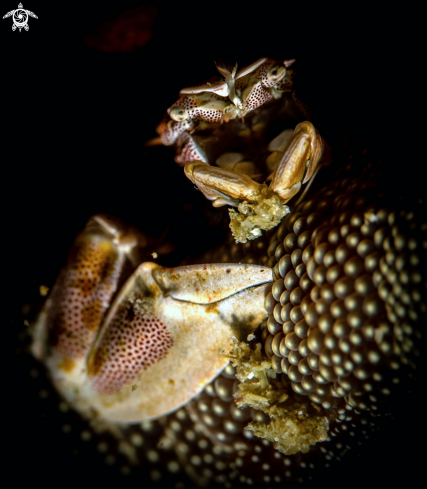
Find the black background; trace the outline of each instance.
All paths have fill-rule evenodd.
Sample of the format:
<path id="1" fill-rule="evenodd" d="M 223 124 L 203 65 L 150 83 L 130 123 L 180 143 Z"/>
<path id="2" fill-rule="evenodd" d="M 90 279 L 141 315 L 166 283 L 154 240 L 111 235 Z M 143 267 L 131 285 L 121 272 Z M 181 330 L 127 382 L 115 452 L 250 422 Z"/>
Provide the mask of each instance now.
<path id="1" fill-rule="evenodd" d="M 68 246 L 91 214 L 102 211 L 117 215 L 158 237 L 171 222 L 170 237 L 180 241 L 171 259 L 176 265 L 183 256 L 196 252 L 202 238 L 213 245 L 219 238 L 204 218 L 204 201 L 172 161 L 172 152 L 165 148 L 143 148 L 143 142 L 156 135 L 154 130 L 165 111 L 176 99 L 180 88 L 200 82 L 216 73 L 212 60 L 222 59 L 243 66 L 261 57 L 297 58 L 301 88 L 317 116 L 317 127 L 329 142 L 339 141 L 352 124 L 366 125 L 389 140 L 389 147 L 396 146 L 396 154 L 390 165 L 390 172 L 402 172 L 402 185 L 416 184 L 417 176 L 408 157 L 402 160 L 398 149 L 411 120 L 400 111 L 418 100 L 410 82 L 416 41 L 407 28 L 414 14 L 387 9 L 374 11 L 367 5 L 357 3 L 311 6 L 304 2 L 288 4 L 284 2 L 200 4 L 153 2 L 158 10 L 151 41 L 135 53 L 102 53 L 86 48 L 82 38 L 104 22 L 116 18 L 124 9 L 135 7 L 141 2 L 80 2 L 51 3 L 28 0 L 23 5 L 40 17 L 29 21 L 30 31 L 12 32 L 10 18 L 0 22 L 2 57 L 2 207 L 3 223 L 2 242 L 3 270 L 4 337 L 2 361 L 5 463 L 14 483 L 42 482 L 47 488 L 56 483 L 132 483 L 132 479 L 122 479 L 116 470 L 105 467 L 94 449 L 73 457 L 69 440 L 60 432 L 61 419 L 43 407 L 27 374 L 32 364 L 25 353 L 16 354 L 25 339 L 22 333 L 22 305 L 36 302 L 39 284 L 51 284 L 65 259 Z M 423 410 L 412 401 L 387 431 L 383 430 L 374 444 L 368 443 L 361 458 L 352 453 L 330 473 L 319 475 L 319 483 L 330 485 L 417 483 L 422 472 Z M 16 8 L 15 1 L 2 2 L 3 12 Z M 47 419 L 39 417 L 42 410 L 48 413 Z"/>

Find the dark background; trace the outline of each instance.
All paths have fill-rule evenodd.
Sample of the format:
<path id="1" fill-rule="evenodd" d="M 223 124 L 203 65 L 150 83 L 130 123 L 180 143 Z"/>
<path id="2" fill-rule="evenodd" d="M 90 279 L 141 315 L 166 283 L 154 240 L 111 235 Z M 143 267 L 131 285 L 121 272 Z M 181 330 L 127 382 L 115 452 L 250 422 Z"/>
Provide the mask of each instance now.
<path id="1" fill-rule="evenodd" d="M 91 214 L 101 211 L 116 215 L 158 238 L 169 225 L 169 238 L 179 242 L 170 259 L 176 265 L 183 256 L 200 251 L 200 235 L 211 245 L 223 236 L 212 227 L 204 209 L 204 201 L 172 161 L 173 152 L 166 148 L 143 148 L 144 141 L 155 136 L 155 128 L 167 108 L 177 99 L 179 89 L 200 82 L 216 73 L 212 60 L 222 59 L 243 66 L 265 55 L 274 59 L 297 58 L 301 91 L 317 115 L 316 125 L 333 148 L 351 127 L 364 125 L 397 150 L 390 164 L 390 172 L 402 172 L 402 185 L 416 185 L 418 179 L 407 154 L 403 160 L 399 149 L 410 120 L 400 110 L 418 99 L 410 80 L 416 43 L 407 27 L 413 14 L 390 10 L 374 11 L 366 5 L 353 3 L 333 9 L 317 2 L 315 8 L 305 3 L 261 2 L 253 6 L 243 2 L 219 5 L 151 2 L 158 9 L 150 42 L 133 53 L 104 53 L 88 48 L 83 39 L 105 21 L 114 20 L 124 9 L 137 7 L 141 2 L 76 2 L 54 3 L 26 0 L 23 7 L 36 13 L 39 19 L 30 19 L 28 32 L 11 32 L 12 19 L 3 19 L 0 25 L 2 53 L 2 181 L 4 300 L 3 390 L 5 463 L 16 483 L 42 482 L 47 487 L 67 481 L 75 483 L 126 483 L 117 470 L 104 465 L 93 444 L 73 456 L 78 437 L 69 439 L 61 433 L 62 419 L 53 407 L 47 407 L 37 396 L 40 385 L 30 380 L 28 372 L 34 365 L 25 352 L 26 337 L 22 319 L 37 310 L 39 284 L 51 285 L 71 242 Z M 397 415 L 397 421 L 360 451 L 361 458 L 351 453 L 328 474 L 319 474 L 319 483 L 330 485 L 416 483 L 421 475 L 423 412 L 414 400 Z M 2 2 L 3 14 L 17 7 L 17 0 Z"/>

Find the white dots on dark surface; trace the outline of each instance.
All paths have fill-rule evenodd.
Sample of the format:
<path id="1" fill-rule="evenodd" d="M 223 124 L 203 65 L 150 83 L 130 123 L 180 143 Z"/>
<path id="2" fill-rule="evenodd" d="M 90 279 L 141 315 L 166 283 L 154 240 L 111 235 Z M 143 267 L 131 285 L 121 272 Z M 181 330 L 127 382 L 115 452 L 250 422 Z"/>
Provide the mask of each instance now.
<path id="1" fill-rule="evenodd" d="M 158 462 L 159 458 L 159 454 L 157 451 L 153 450 L 149 450 L 146 455 L 148 460 L 153 463 L 154 463 Z"/>
<path id="2" fill-rule="evenodd" d="M 209 464 L 213 463 L 214 459 L 212 455 L 208 453 L 203 456 L 203 459 L 205 463 Z"/>
<path id="3" fill-rule="evenodd" d="M 178 462 L 173 460 L 171 461 L 169 461 L 167 465 L 167 470 L 171 473 L 175 473 L 179 472 L 180 468 L 180 466 Z"/>

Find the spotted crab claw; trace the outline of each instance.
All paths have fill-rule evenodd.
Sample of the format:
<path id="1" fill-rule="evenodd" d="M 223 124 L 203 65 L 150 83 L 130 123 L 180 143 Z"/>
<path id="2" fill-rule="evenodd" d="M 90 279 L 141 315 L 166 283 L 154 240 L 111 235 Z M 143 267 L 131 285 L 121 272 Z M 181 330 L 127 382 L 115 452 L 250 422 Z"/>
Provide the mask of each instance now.
<path id="1" fill-rule="evenodd" d="M 36 356 L 45 363 L 57 388 L 67 400 L 86 416 L 100 416 L 103 420 L 133 422 L 157 418 L 174 410 L 186 403 L 217 375 L 228 362 L 220 351 L 229 349 L 231 338 L 245 339 L 265 318 L 264 300 L 266 284 L 272 281 L 271 268 L 252 265 L 218 264 L 186 266 L 168 269 L 151 262 L 141 263 L 129 277 L 125 280 L 125 264 L 128 255 L 135 246 L 135 240 L 125 239 L 127 233 L 118 231 L 92 219 L 77 240 L 68 263 L 55 286 L 37 322 L 32 348 Z"/>
<path id="2" fill-rule="evenodd" d="M 237 63 L 232 69 L 222 61 L 215 63 L 218 70 L 224 78 L 224 81 L 215 82 L 211 82 L 194 87 L 185 88 L 180 91 L 181 95 L 194 95 L 205 93 L 210 93 L 224 97 L 228 97 L 233 105 L 229 105 L 224 109 L 225 121 L 238 117 L 243 117 L 247 112 L 256 108 L 272 97 L 268 90 L 275 86 L 285 77 L 287 68 L 291 66 L 295 61 L 295 59 L 279 62 L 266 58 L 260 58 L 255 62 L 237 71 Z"/>
<path id="3" fill-rule="evenodd" d="M 203 193 L 207 199 L 211 200 L 214 207 L 229 205 L 233 207 L 238 207 L 239 213 L 230 209 L 231 221 L 230 226 L 237 241 L 244 242 L 248 239 L 254 239 L 260 235 L 262 230 L 267 230 L 277 225 L 290 210 L 285 204 L 300 190 L 302 185 L 311 179 L 321 163 L 325 165 L 329 163 L 329 154 L 325 149 L 326 144 L 318 132 L 310 122 L 306 121 L 297 125 L 294 131 L 288 130 L 284 131 L 271 142 L 269 146 L 271 153 L 266 162 L 272 172 L 268 178 L 271 182 L 269 186 L 258 183 L 247 175 L 212 166 L 200 161 L 195 161 L 185 164 L 184 171 L 186 175 Z"/>

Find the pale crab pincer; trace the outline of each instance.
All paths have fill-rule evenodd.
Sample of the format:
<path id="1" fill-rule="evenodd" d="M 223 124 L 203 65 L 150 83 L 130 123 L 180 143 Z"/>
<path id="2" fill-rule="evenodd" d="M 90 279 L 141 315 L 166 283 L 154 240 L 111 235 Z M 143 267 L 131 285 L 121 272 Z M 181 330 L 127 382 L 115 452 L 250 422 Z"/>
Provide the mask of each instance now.
<path id="1" fill-rule="evenodd" d="M 157 129 L 162 143 L 176 147 L 175 161 L 183 167 L 186 175 L 216 207 L 227 205 L 238 208 L 230 210 L 232 232 L 236 242 L 238 263 L 223 258 L 206 263 L 165 268 L 148 260 L 160 254 L 161 244 L 115 218 L 102 214 L 94 215 L 74 243 L 68 260 L 49 296 L 35 326 L 32 353 L 46 365 L 53 382 L 62 396 L 87 418 L 108 423 L 132 424 L 162 418 L 184 406 L 197 418 L 196 399 L 201 413 L 211 411 L 202 394 L 220 374 L 235 378 L 228 362 L 236 366 L 239 383 L 231 408 L 234 423 L 248 418 L 241 414 L 248 405 L 258 413 L 249 428 L 255 435 L 270 441 L 276 451 L 267 462 L 279 458 L 283 470 L 282 456 L 303 452 L 349 428 L 363 410 L 378 412 L 379 392 L 389 392 L 389 385 L 381 384 L 391 371 L 409 363 L 407 353 L 413 350 L 406 335 L 408 321 L 416 321 L 421 313 L 420 274 L 407 268 L 418 266 L 420 255 L 415 256 L 412 238 L 401 238 L 400 221 L 413 219 L 412 211 L 401 216 L 369 204 L 363 193 L 375 180 L 338 180 L 306 201 L 293 199 L 291 215 L 287 203 L 307 183 L 306 190 L 319 170 L 331 162 L 330 149 L 309 120 L 309 111 L 297 96 L 293 84 L 292 60 L 280 62 L 264 58 L 239 71 L 221 62 L 217 66 L 223 78 L 183 90 Z M 225 453 L 253 453 L 242 435 L 232 450 L 206 423 L 204 434 Z M 245 246 L 257 238 L 264 253 L 258 264 L 244 262 Z M 392 282 L 404 305 L 396 313 L 386 296 Z M 281 223 L 265 247 L 260 235 Z M 215 404 L 214 412 L 231 399 L 228 393 Z M 191 472 L 197 483 L 208 484 L 208 479 Z M 229 435 L 240 436 L 232 422 Z M 407 245 L 409 250 L 398 263 L 399 254 Z"/>

